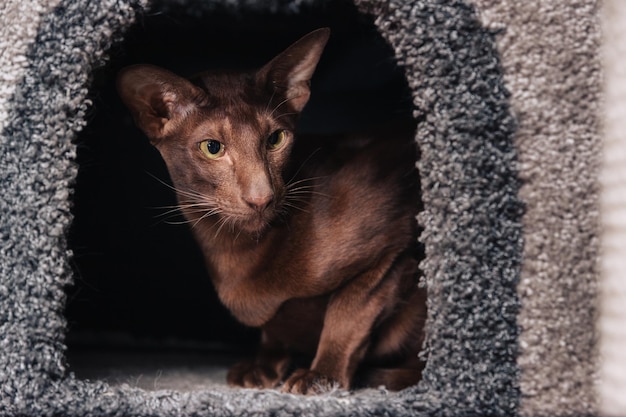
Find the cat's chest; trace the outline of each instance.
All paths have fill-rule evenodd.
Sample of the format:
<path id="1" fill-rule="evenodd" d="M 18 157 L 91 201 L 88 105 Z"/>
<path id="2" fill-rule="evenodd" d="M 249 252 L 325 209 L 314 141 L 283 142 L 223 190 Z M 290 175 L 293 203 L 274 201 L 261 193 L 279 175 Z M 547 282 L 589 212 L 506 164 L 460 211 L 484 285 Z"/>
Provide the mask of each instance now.
<path id="1" fill-rule="evenodd" d="M 323 295 L 315 297 L 290 299 L 283 303 L 273 318 L 263 326 L 263 330 L 273 339 L 283 343 L 287 348 L 306 355 L 314 355 L 322 329 L 329 295 Z"/>

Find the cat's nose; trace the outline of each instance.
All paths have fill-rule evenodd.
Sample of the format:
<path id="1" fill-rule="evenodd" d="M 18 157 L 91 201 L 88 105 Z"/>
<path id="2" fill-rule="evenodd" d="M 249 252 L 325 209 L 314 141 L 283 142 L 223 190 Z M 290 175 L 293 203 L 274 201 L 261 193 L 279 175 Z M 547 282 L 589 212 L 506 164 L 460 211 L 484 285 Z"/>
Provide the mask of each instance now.
<path id="1" fill-rule="evenodd" d="M 260 212 L 266 209 L 272 202 L 274 197 L 272 192 L 265 194 L 260 194 L 244 196 L 243 198 L 246 203 L 252 208 Z"/>

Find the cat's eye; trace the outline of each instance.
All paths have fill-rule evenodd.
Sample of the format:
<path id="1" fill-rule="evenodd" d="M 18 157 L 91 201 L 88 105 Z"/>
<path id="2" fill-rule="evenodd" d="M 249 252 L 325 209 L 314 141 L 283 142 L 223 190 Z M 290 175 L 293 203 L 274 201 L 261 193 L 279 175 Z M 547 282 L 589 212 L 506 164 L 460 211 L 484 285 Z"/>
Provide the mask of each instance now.
<path id="1" fill-rule="evenodd" d="M 287 137 L 287 130 L 277 130 L 270 135 L 267 140 L 268 145 L 269 149 L 273 150 L 277 150 L 285 144 Z"/>
<path id="2" fill-rule="evenodd" d="M 200 142 L 199 147 L 203 154 L 210 159 L 216 159 L 224 155 L 225 149 L 224 145 L 220 142 L 216 140 L 207 140 Z"/>

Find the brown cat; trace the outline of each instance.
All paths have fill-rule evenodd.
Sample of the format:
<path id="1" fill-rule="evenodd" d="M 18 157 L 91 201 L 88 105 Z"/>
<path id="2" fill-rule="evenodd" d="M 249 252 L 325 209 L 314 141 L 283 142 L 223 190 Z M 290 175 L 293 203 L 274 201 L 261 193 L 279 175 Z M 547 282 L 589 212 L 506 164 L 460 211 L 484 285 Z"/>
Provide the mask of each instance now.
<path id="1" fill-rule="evenodd" d="M 322 28 L 307 35 L 255 72 L 206 72 L 189 81 L 161 68 L 147 65 L 129 66 L 118 75 L 118 91 L 135 120 L 161 154 L 169 170 L 183 215 L 191 225 L 220 298 L 241 323 L 262 328 L 261 347 L 256 359 L 236 364 L 228 373 L 228 383 L 235 386 L 273 388 L 281 385 L 284 392 L 311 394 L 338 387 L 386 385 L 390 389 L 399 389 L 418 382 L 423 365 L 417 356 L 422 344 L 425 315 L 425 290 L 418 287 L 418 259 L 416 214 L 419 207 L 419 180 L 415 165 L 414 124 L 336 137 L 295 137 L 296 122 L 310 95 L 309 82 L 331 32 Z M 310 355 L 311 367 L 290 372 L 292 353 Z"/>

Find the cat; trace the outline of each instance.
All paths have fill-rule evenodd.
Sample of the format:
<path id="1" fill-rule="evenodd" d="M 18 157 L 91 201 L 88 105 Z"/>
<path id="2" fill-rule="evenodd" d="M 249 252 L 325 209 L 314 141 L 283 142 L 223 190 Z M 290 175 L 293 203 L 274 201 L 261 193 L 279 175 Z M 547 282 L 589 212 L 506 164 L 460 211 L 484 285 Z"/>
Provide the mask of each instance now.
<path id="1" fill-rule="evenodd" d="M 415 217 L 420 207 L 419 177 L 415 164 L 418 153 L 414 141 L 415 121 L 345 135 L 299 136 L 295 133 L 298 119 L 311 94 L 309 83 L 331 33 L 324 27 L 307 34 L 258 70 L 249 72 L 215 71 L 202 73 L 188 80 L 156 66 L 138 65 L 123 68 L 117 79 L 118 91 L 136 123 L 162 155 L 175 188 L 180 209 L 189 224 L 205 258 L 208 271 L 222 303 L 242 324 L 261 328 L 260 350 L 254 359 L 237 363 L 227 372 L 228 385 L 252 388 L 280 388 L 284 393 L 315 394 L 331 390 L 384 385 L 393 391 L 418 383 L 424 363 L 417 357 L 423 343 L 426 312 L 426 290 L 418 285 L 420 252 L 417 241 L 418 229 Z M 312 359 L 310 366 L 292 369 L 295 353 Z"/>

